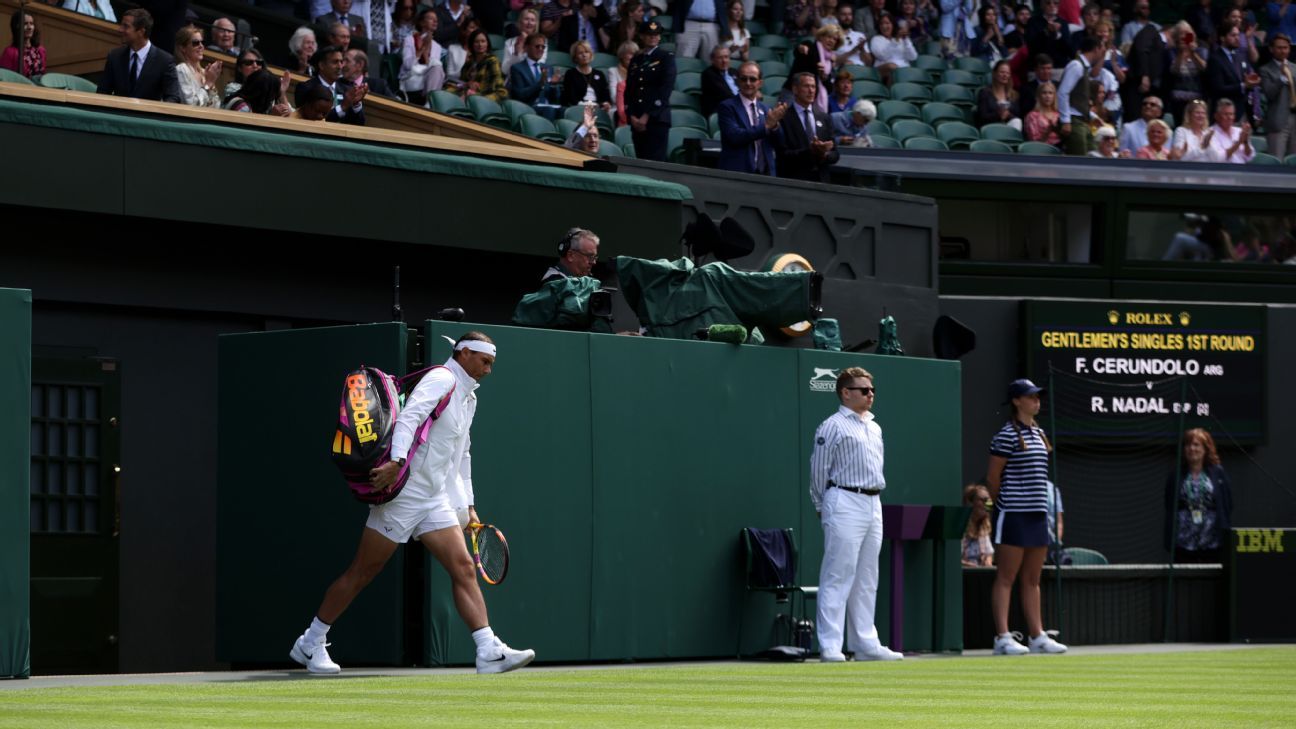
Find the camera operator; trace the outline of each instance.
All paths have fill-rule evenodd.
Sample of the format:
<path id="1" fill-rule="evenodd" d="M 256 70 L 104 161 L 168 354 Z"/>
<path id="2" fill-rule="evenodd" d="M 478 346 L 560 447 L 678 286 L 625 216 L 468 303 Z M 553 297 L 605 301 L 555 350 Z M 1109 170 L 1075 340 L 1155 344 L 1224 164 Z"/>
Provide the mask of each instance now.
<path id="1" fill-rule="evenodd" d="M 543 276 L 541 282 L 546 283 L 553 280 L 564 278 L 577 278 L 589 276 L 598 258 L 599 237 L 592 231 L 580 228 L 570 228 L 558 245 L 558 259 L 554 266 L 550 267 Z"/>

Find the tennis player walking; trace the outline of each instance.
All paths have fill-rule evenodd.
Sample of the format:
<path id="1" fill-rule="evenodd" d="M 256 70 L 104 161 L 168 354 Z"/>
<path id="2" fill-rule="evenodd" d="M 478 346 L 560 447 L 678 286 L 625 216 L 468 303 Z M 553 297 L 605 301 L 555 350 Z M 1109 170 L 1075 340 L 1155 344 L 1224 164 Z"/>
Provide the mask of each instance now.
<path id="1" fill-rule="evenodd" d="M 871 411 L 875 396 L 872 375 L 860 367 L 843 369 L 835 384 L 841 406 L 817 428 L 811 463 L 810 498 L 822 521 L 825 542 L 817 603 L 817 629 L 822 662 L 845 662 L 843 646 L 859 660 L 900 660 L 904 656 L 880 644 L 874 622 L 883 522 L 880 494 L 885 488 L 882 432 Z"/>
<path id="2" fill-rule="evenodd" d="M 475 510 L 471 477 L 470 430 L 476 409 L 479 381 L 491 373 L 497 348 L 485 333 L 467 332 L 454 344 L 452 356 L 443 367 L 431 370 L 415 387 L 398 417 L 392 440 L 391 461 L 371 472 L 371 483 L 378 489 L 390 488 L 406 458 L 411 460 L 410 477 L 398 496 L 388 503 L 371 507 L 355 558 L 345 572 L 331 584 L 308 630 L 295 641 L 289 656 L 313 673 L 334 674 L 341 669 L 329 656 L 325 639 L 331 626 L 370 581 L 379 574 L 399 545 L 413 538 L 421 542 L 450 575 L 455 605 L 476 643 L 476 665 L 478 673 L 500 673 L 525 666 L 535 658 L 534 650 L 513 650 L 497 638 L 490 627 L 486 607 L 461 529 L 479 521 Z M 431 428 L 425 445 L 414 446 L 415 431 L 448 393 L 451 401 Z"/>

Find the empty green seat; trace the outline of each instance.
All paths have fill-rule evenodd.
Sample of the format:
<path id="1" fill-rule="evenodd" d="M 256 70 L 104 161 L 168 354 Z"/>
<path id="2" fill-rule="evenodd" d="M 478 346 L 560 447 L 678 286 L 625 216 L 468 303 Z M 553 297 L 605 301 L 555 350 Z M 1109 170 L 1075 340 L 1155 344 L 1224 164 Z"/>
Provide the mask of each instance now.
<path id="1" fill-rule="evenodd" d="M 544 61 L 551 66 L 559 66 L 569 68 L 574 67 L 574 62 L 568 52 L 555 50 L 551 46 Z"/>
<path id="2" fill-rule="evenodd" d="M 708 63 L 696 58 L 681 58 L 677 57 L 675 60 L 677 74 L 682 73 L 700 73 L 707 67 Z"/>
<path id="3" fill-rule="evenodd" d="M 708 135 L 705 130 L 691 127 L 672 127 L 669 132 L 668 149 L 668 160 L 681 163 L 684 151 L 684 139 L 707 139 Z"/>
<path id="4" fill-rule="evenodd" d="M 1267 153 L 1268 151 L 1267 139 L 1263 136 L 1257 134 L 1251 136 L 1250 143 L 1254 151 L 1258 153 Z"/>
<path id="5" fill-rule="evenodd" d="M 563 137 L 564 141 L 570 138 L 572 134 L 580 125 L 578 122 L 565 118 L 555 120 L 554 125 L 559 135 Z"/>
<path id="6" fill-rule="evenodd" d="M 936 136 L 952 149 L 967 149 L 971 143 L 981 139 L 980 135 L 975 127 L 960 121 L 948 121 L 936 128 Z"/>
<path id="7" fill-rule="evenodd" d="M 902 119 L 890 124 L 892 132 L 894 137 L 902 142 L 914 137 L 929 137 L 937 140 L 937 133 L 931 126 L 921 121 L 914 119 Z"/>
<path id="8" fill-rule="evenodd" d="M 971 143 L 969 149 L 973 152 L 1003 154 L 1013 154 L 1013 148 L 1003 142 L 992 140 L 981 139 Z"/>
<path id="9" fill-rule="evenodd" d="M 1073 566 L 1100 565 L 1105 565 L 1109 564 L 1109 560 L 1100 552 L 1090 549 L 1074 547 L 1064 548 L 1065 554 L 1070 557 L 1070 563 Z"/>
<path id="10" fill-rule="evenodd" d="M 918 121 L 922 120 L 921 114 L 915 105 L 908 102 L 896 100 L 888 100 L 878 103 L 878 119 L 893 125 L 893 121 L 906 119 Z"/>
<path id="11" fill-rule="evenodd" d="M 670 106 L 673 108 L 687 109 L 695 111 L 700 111 L 701 105 L 701 100 L 699 95 L 687 93 L 682 91 L 674 90 L 670 96 Z"/>
<path id="12" fill-rule="evenodd" d="M 922 69 L 926 71 L 933 71 L 942 72 L 948 67 L 945 62 L 939 55 L 919 55 L 911 65 L 915 68 Z"/>
<path id="13" fill-rule="evenodd" d="M 1039 155 L 1060 155 L 1063 153 L 1056 147 L 1046 143 L 1035 141 L 1026 141 L 1021 143 L 1017 150 L 1018 154 Z"/>
<path id="14" fill-rule="evenodd" d="M 934 127 L 938 128 L 944 123 L 951 121 L 964 122 L 966 118 L 963 111 L 958 107 L 947 103 L 934 101 L 921 106 L 922 120 Z"/>
<path id="15" fill-rule="evenodd" d="M 976 105 L 975 97 L 970 88 L 955 84 L 939 84 L 933 90 L 933 97 L 935 101 L 952 104 L 964 108 L 972 108 Z"/>
<path id="16" fill-rule="evenodd" d="M 968 71 L 957 69 L 948 69 L 942 73 L 942 83 L 951 84 L 955 84 L 971 88 L 978 88 L 984 85 L 984 80 L 982 76 Z"/>
<path id="17" fill-rule="evenodd" d="M 1249 164 L 1266 165 L 1279 165 L 1283 164 L 1281 160 L 1274 156 L 1263 152 L 1256 152 Z"/>
<path id="18" fill-rule="evenodd" d="M 708 129 L 714 138 L 718 138 L 717 134 L 719 133 L 718 116 L 718 112 L 715 112 L 707 117 Z"/>
<path id="19" fill-rule="evenodd" d="M 842 69 L 850 73 L 853 79 L 857 81 L 866 80 L 880 82 L 880 76 L 875 68 L 859 65 L 852 64 L 841 67 Z"/>
<path id="20" fill-rule="evenodd" d="M 930 41 L 925 44 L 921 50 L 922 55 L 938 57 L 942 56 L 943 50 L 939 41 Z"/>
<path id="21" fill-rule="evenodd" d="M 1021 132 L 1017 129 L 1006 124 L 997 123 L 983 125 L 980 130 L 981 138 L 989 140 L 999 141 L 1014 147 L 1020 145 L 1024 140 Z"/>
<path id="22" fill-rule="evenodd" d="M 773 76 L 788 76 L 790 70 L 788 64 L 775 60 L 770 61 L 764 61 L 759 64 L 762 71 L 762 75 L 766 77 Z"/>
<path id="23" fill-rule="evenodd" d="M 474 115 L 461 98 L 450 92 L 435 90 L 428 96 L 428 107 L 437 112 L 466 119 L 475 119 Z"/>
<path id="24" fill-rule="evenodd" d="M 479 122 L 505 129 L 511 129 L 511 120 L 498 103 L 484 96 L 472 95 L 467 98 L 467 106 L 472 112 L 475 119 Z"/>
<path id="25" fill-rule="evenodd" d="M 852 94 L 856 97 L 875 101 L 882 101 L 891 99 L 891 92 L 885 85 L 877 81 L 867 80 L 858 80 L 854 82 Z"/>
<path id="26" fill-rule="evenodd" d="M 907 101 L 917 104 L 921 104 L 932 100 L 932 91 L 927 87 L 919 84 L 909 83 L 893 83 L 891 90 L 891 97 L 898 100 Z"/>
<path id="27" fill-rule="evenodd" d="M 893 68 L 892 75 L 892 80 L 893 84 L 916 84 L 929 87 L 934 85 L 931 77 L 927 71 L 916 67 Z M 896 91 L 893 87 L 893 97 Z"/>
<path id="28" fill-rule="evenodd" d="M 755 46 L 772 49 L 785 50 L 791 47 L 791 43 L 789 39 L 779 34 L 767 34 L 755 38 Z"/>
<path id="29" fill-rule="evenodd" d="M 870 137 L 878 135 L 887 136 L 891 136 L 891 131 L 890 127 L 886 122 L 878 120 L 871 120 L 864 126 Z"/>
<path id="30" fill-rule="evenodd" d="M 39 85 L 43 87 L 93 93 L 97 90 L 96 84 L 82 77 L 62 73 L 52 72 L 43 74 L 39 79 Z"/>
<path id="31" fill-rule="evenodd" d="M 534 114 L 535 110 L 529 105 L 523 102 L 513 99 L 507 99 L 500 104 L 504 111 L 509 117 L 512 128 L 516 130 L 520 128 L 520 121 L 521 117 L 527 114 Z"/>
<path id="32" fill-rule="evenodd" d="M 748 51 L 748 60 L 760 63 L 765 61 L 776 60 L 780 58 L 781 54 L 772 49 L 752 45 Z"/>
<path id="33" fill-rule="evenodd" d="M 670 113 L 672 128 L 676 128 L 687 127 L 697 129 L 709 133 L 709 126 L 707 120 L 698 112 L 693 110 L 673 108 Z"/>
<path id="34" fill-rule="evenodd" d="M 873 147 L 881 149 L 903 149 L 902 144 L 894 138 L 888 135 L 875 135 L 870 133 L 870 137 Z"/>
<path id="35" fill-rule="evenodd" d="M 787 81 L 786 77 L 780 76 L 774 76 L 772 77 L 765 77 L 762 86 L 762 91 L 765 103 L 772 107 L 776 102 L 779 95 L 781 94 L 783 86 Z"/>
<path id="36" fill-rule="evenodd" d="M 1284 164 L 1290 166 L 1296 166 L 1296 154 L 1292 154 L 1284 157 Z"/>
<path id="37" fill-rule="evenodd" d="M 922 136 L 908 138 L 904 141 L 903 145 L 905 149 L 913 150 L 932 151 L 950 151 L 945 142 L 934 138 Z"/>
<path id="38" fill-rule="evenodd" d="M 623 152 L 618 145 L 613 142 L 603 139 L 601 139 L 598 154 L 600 157 L 613 156 L 623 156 Z"/>
<path id="39" fill-rule="evenodd" d="M 682 91 L 688 93 L 700 94 L 701 90 L 700 77 L 700 73 L 694 72 L 685 72 L 683 73 L 677 73 L 675 83 L 675 90 Z"/>
<path id="40" fill-rule="evenodd" d="M 991 70 L 990 64 L 982 58 L 970 56 L 956 58 L 954 65 L 956 69 L 975 73 L 983 77 L 988 75 Z"/>
<path id="41" fill-rule="evenodd" d="M 591 64 L 594 68 L 611 68 L 619 66 L 619 62 L 616 56 L 609 53 L 600 52 L 594 54 Z"/>
<path id="42" fill-rule="evenodd" d="M 523 116 L 520 121 L 520 132 L 529 137 L 546 141 L 564 142 L 565 138 L 558 132 L 553 122 L 541 116 L 532 114 Z"/>
<path id="43" fill-rule="evenodd" d="M 628 125 L 623 125 L 615 129 L 613 137 L 613 141 L 624 150 L 628 145 L 632 144 L 632 128 Z"/>
<path id="44" fill-rule="evenodd" d="M 0 82 L 13 83 L 23 85 L 35 85 L 30 79 L 18 73 L 8 69 L 0 69 Z"/>

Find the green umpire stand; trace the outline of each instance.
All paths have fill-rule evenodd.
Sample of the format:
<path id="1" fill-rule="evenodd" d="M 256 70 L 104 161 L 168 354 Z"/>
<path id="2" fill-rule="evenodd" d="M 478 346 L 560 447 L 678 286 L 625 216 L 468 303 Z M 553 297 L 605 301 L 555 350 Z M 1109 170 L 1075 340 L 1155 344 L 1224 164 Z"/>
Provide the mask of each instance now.
<path id="1" fill-rule="evenodd" d="M 771 646 L 778 609 L 766 596 L 746 597 L 739 531 L 746 526 L 797 528 L 803 583 L 817 583 L 823 536 L 807 494 L 814 429 L 837 408 L 834 373 L 850 365 L 872 371 L 879 393 L 875 409 L 887 441 L 887 503 L 951 503 L 960 490 L 959 366 L 958 362 L 532 329 L 436 321 L 423 325 L 425 364 L 441 363 L 451 354 L 447 340 L 473 328 L 489 334 L 500 348 L 494 371 L 482 384 L 472 436 L 472 473 L 478 515 L 503 530 L 511 549 L 510 573 L 501 586 L 483 585 L 493 628 L 511 645 L 536 648 L 540 661 L 604 661 L 705 658 L 733 655 L 742 610 L 745 654 Z M 404 340 L 398 324 L 225 336 L 221 341 L 219 643 L 232 663 L 282 662 L 332 578 L 346 567 L 363 524 L 364 508 L 353 499 L 327 459 L 327 442 L 343 375 L 358 364 L 399 364 Z M 404 559 L 422 561 L 418 571 L 394 562 L 339 621 L 330 650 L 340 663 L 397 663 L 397 647 L 405 645 L 404 663 L 451 665 L 471 663 L 473 643 L 453 607 L 448 581 L 440 567 L 410 551 Z M 933 641 L 933 542 L 917 540 L 904 546 L 906 649 L 947 650 L 961 646 L 961 631 Z M 236 422 L 249 402 L 271 402 L 279 403 L 276 443 L 253 443 Z M 884 548 L 877 625 L 887 641 L 889 552 Z M 958 557 L 943 562 L 957 578 Z"/>
<path id="2" fill-rule="evenodd" d="M 30 478 L 31 308 L 32 298 L 30 290 L 0 289 L 0 384 L 0 399 L 6 404 L 0 411 L 0 678 L 30 676 Z"/>

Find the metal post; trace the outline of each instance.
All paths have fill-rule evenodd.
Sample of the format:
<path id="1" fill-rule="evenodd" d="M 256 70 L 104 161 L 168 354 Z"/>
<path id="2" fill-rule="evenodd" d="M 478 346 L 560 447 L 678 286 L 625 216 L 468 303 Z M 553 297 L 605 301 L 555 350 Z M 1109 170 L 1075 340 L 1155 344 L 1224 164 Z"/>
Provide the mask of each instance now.
<path id="1" fill-rule="evenodd" d="M 1058 550 L 1055 560 L 1055 584 L 1054 625 L 1056 629 L 1061 630 L 1062 624 L 1062 573 L 1060 561 L 1061 543 L 1057 536 L 1056 530 L 1057 522 L 1057 486 L 1059 482 L 1058 467 L 1058 447 L 1059 439 L 1057 435 L 1055 399 L 1055 383 L 1053 366 L 1050 362 L 1048 386 L 1050 431 L 1054 433 L 1053 439 L 1054 451 L 1050 460 L 1054 489 L 1052 509 L 1054 530 L 1051 536 L 1058 544 Z"/>
<path id="2" fill-rule="evenodd" d="M 1175 553 L 1178 531 L 1178 507 L 1182 476 L 1182 444 L 1186 412 L 1187 378 L 1181 378 L 1181 392 L 1179 400 L 1181 408 L 1178 428 L 1174 446 L 1175 470 L 1175 478 L 1172 488 L 1171 508 L 1169 513 L 1170 525 L 1170 537 L 1167 584 L 1165 602 L 1164 629 L 1163 642 L 1171 642 L 1173 634 Z"/>

